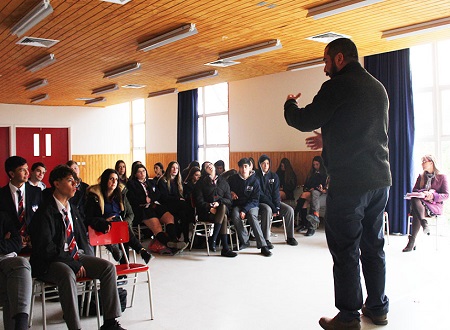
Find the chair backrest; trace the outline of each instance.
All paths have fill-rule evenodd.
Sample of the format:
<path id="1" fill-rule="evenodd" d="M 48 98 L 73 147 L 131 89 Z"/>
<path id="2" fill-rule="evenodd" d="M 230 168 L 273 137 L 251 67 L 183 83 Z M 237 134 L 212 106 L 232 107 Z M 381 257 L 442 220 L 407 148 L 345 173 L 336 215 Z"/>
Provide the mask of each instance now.
<path id="1" fill-rule="evenodd" d="M 95 246 L 104 245 L 126 243 L 129 241 L 129 236 L 128 223 L 125 221 L 120 221 L 118 222 L 111 222 L 111 227 L 109 233 L 103 233 L 95 231 L 91 226 L 88 227 L 89 239 L 91 246 Z"/>

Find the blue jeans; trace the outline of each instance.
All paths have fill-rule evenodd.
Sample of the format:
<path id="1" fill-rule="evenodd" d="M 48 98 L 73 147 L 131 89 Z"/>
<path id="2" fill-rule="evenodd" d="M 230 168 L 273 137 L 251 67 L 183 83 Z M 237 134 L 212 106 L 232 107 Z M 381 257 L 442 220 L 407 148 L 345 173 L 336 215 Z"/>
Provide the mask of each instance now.
<path id="1" fill-rule="evenodd" d="M 375 315 L 387 314 L 389 307 L 389 300 L 385 293 L 386 268 L 385 263 L 383 223 L 383 214 L 388 198 L 389 186 L 357 195 L 328 193 L 326 204 L 326 235 L 329 249 L 334 261 L 333 269 L 335 293 L 335 305 L 340 311 L 339 318 L 345 322 L 360 317 L 359 311 L 363 304 L 359 261 L 361 261 L 367 292 L 366 306 Z"/>

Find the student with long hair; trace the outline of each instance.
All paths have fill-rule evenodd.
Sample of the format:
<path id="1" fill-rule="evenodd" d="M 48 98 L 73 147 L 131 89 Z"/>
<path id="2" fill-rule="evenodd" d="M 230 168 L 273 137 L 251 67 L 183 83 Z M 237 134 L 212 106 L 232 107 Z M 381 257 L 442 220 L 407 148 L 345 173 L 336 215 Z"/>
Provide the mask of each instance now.
<path id="1" fill-rule="evenodd" d="M 280 194 L 281 200 L 294 200 L 294 191 L 297 186 L 297 178 L 292 166 L 290 162 L 287 158 L 282 158 L 279 166 L 276 172 L 280 180 Z"/>
<path id="2" fill-rule="evenodd" d="M 118 173 L 119 177 L 119 183 L 126 185 L 128 178 L 126 174 L 126 165 L 124 161 L 122 160 L 118 160 L 115 165 L 115 169 Z"/>
<path id="3" fill-rule="evenodd" d="M 128 222 L 129 228 L 129 242 L 124 245 L 129 246 L 139 254 L 147 264 L 151 258 L 151 254 L 148 253 L 135 236 L 131 228 L 134 217 L 133 211 L 129 203 L 125 193 L 125 186 L 118 183 L 119 179 L 119 175 L 117 171 L 112 169 L 107 169 L 101 174 L 100 183 L 89 187 L 87 192 L 86 213 L 86 220 L 87 224 L 97 231 L 105 233 L 109 231 L 111 227 L 111 222 L 116 221 L 124 221 Z M 121 263 L 126 263 L 125 259 L 122 255 L 118 245 L 109 246 L 115 260 Z"/>
<path id="4" fill-rule="evenodd" d="M 305 229 L 308 229 L 304 236 L 310 236 L 314 235 L 320 220 L 319 221 L 320 199 L 319 201 L 321 195 L 327 193 L 327 185 L 328 175 L 325 167 L 324 166 L 324 162 L 321 156 L 315 156 L 312 161 L 311 169 L 308 174 L 303 187 L 303 192 L 297 201 L 297 205 L 295 209 L 295 214 L 300 213 L 301 222 L 298 231 Z M 308 205 L 310 207 L 310 211 L 308 215 L 307 212 Z"/>
<path id="5" fill-rule="evenodd" d="M 160 162 L 158 162 L 154 164 L 154 169 L 155 177 L 153 179 L 157 181 L 158 179 L 164 175 L 164 173 L 165 173 L 163 164 Z"/>
<path id="6" fill-rule="evenodd" d="M 164 174 L 158 181 L 157 185 L 161 195 L 161 202 L 174 217 L 180 221 L 177 222 L 178 228 L 178 232 L 183 234 L 184 243 L 189 243 L 189 230 L 188 209 L 184 198 L 182 181 L 178 162 L 172 160 L 168 165 Z"/>
<path id="7" fill-rule="evenodd" d="M 130 179 L 127 184 L 128 191 L 127 195 L 135 215 L 134 225 L 142 223 L 148 227 L 152 232 L 155 238 L 152 245 L 148 248 L 152 251 L 156 251 L 161 254 L 171 254 L 171 250 L 166 248 L 181 249 L 184 247 L 177 241 L 176 230 L 174 223 L 174 217 L 160 201 L 160 193 L 154 181 L 148 178 L 147 171 L 143 164 L 137 164 L 134 168 Z M 166 228 L 166 233 L 163 232 L 161 224 L 164 224 Z"/>
<path id="8" fill-rule="evenodd" d="M 442 214 L 443 208 L 443 201 L 448 199 L 449 196 L 448 183 L 446 175 L 441 174 L 436 165 L 436 159 L 431 155 L 426 155 L 422 157 L 422 163 L 423 173 L 419 174 L 412 192 L 422 193 L 421 196 L 411 198 L 411 213 L 413 217 L 411 234 L 408 238 L 408 244 L 403 250 L 403 252 L 409 252 L 416 249 L 415 241 L 417 236 L 422 226 L 424 234 L 430 235 L 430 231 L 428 227 L 428 221 L 424 218 Z"/>

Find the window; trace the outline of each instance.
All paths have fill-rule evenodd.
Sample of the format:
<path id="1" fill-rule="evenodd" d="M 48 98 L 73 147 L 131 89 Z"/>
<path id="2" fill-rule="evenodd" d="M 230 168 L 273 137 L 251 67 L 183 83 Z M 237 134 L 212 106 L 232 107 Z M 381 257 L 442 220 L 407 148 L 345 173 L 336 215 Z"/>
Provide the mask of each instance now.
<path id="1" fill-rule="evenodd" d="M 198 139 L 199 149 L 198 151 L 200 164 L 207 160 L 213 163 L 220 159 L 224 161 L 226 170 L 229 168 L 229 137 L 228 104 L 228 83 L 222 83 L 216 85 L 208 86 L 198 89 Z"/>
<path id="2" fill-rule="evenodd" d="M 439 163 L 438 165 L 441 172 L 448 175 L 450 174 L 450 127 L 448 124 L 450 120 L 450 66 L 448 60 L 448 55 L 450 51 L 450 40 L 445 40 L 417 46 L 411 48 L 411 63 L 413 94 L 415 125 L 415 142 L 413 158 L 414 162 L 416 176 L 422 171 L 420 164 L 420 158 L 425 154 L 431 154 L 435 155 Z"/>
<path id="3" fill-rule="evenodd" d="M 145 99 L 139 99 L 131 102 L 131 109 L 132 119 L 131 123 L 132 141 L 132 155 L 133 161 L 141 161 L 145 166 L 146 158 L 146 146 L 145 123 Z"/>

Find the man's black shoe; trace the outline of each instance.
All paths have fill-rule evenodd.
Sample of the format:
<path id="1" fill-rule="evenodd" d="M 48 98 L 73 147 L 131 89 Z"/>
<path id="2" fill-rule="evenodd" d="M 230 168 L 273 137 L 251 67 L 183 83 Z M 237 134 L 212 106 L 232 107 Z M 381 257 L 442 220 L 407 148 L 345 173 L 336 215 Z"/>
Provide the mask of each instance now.
<path id="1" fill-rule="evenodd" d="M 298 244 L 297 240 L 294 238 L 287 238 L 286 242 L 288 243 L 286 244 L 293 246 L 297 246 Z"/>
<path id="2" fill-rule="evenodd" d="M 237 255 L 238 254 L 234 252 L 229 249 L 227 250 L 222 249 L 221 252 L 221 256 L 226 257 L 236 257 Z"/>
<path id="3" fill-rule="evenodd" d="M 266 240 L 266 242 L 268 249 L 273 249 L 274 247 L 272 243 L 268 240 Z"/>
<path id="4" fill-rule="evenodd" d="M 387 314 L 383 314 L 378 316 L 373 315 L 373 314 L 371 310 L 367 309 L 365 305 L 363 305 L 362 310 L 363 315 L 367 317 L 376 325 L 387 325 L 388 323 Z"/>
<path id="5" fill-rule="evenodd" d="M 308 236 L 313 236 L 315 234 L 315 230 L 310 228 L 311 229 L 307 229 L 309 230 L 303 235 Z"/>
<path id="6" fill-rule="evenodd" d="M 265 246 L 261 248 L 261 254 L 262 254 L 267 257 L 269 257 L 273 254 L 272 253 L 269 249 L 269 248 Z"/>

